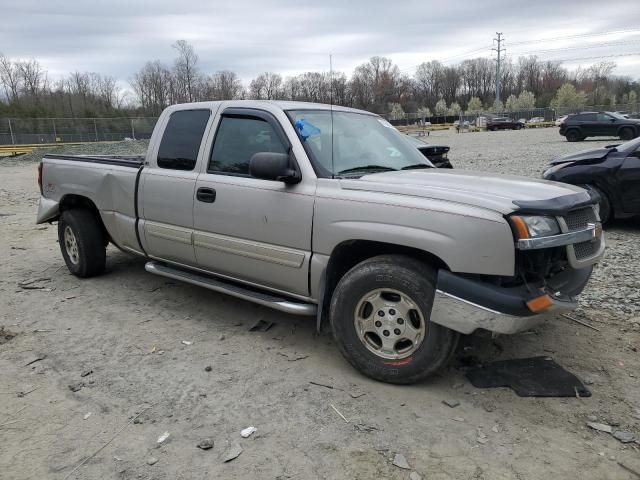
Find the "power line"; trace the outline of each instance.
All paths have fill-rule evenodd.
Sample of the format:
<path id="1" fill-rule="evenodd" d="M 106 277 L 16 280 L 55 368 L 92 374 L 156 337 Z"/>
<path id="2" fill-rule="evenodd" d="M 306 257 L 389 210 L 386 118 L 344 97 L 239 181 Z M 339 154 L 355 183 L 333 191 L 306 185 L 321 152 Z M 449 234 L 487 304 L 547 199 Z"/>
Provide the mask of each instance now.
<path id="1" fill-rule="evenodd" d="M 510 46 L 514 46 L 535 43 L 540 43 L 558 40 L 592 37 L 602 36 L 625 33 L 629 33 L 640 34 L 640 29 L 635 28 L 633 29 L 619 30 L 613 31 L 590 33 L 570 35 L 564 36 L 544 38 L 526 41 L 523 41 L 510 43 Z"/>
<path id="2" fill-rule="evenodd" d="M 458 57 L 464 57 L 476 53 L 490 50 L 492 46 L 488 45 L 481 48 L 476 49 L 447 57 L 442 58 L 438 59 L 433 59 L 433 61 L 438 61 L 442 63 Z M 420 66 L 423 62 L 422 63 L 401 69 L 399 70 L 401 73 L 410 71 Z"/>
<path id="3" fill-rule="evenodd" d="M 580 57 L 575 58 L 555 59 L 541 59 L 544 60 L 556 61 L 561 63 L 565 62 L 581 60 L 596 60 L 601 59 L 621 57 L 636 56 L 640 56 L 640 52 L 634 52 L 632 53 L 618 54 L 606 55 L 602 56 Z"/>
<path id="4" fill-rule="evenodd" d="M 640 44 L 640 41 L 628 41 L 626 42 L 618 42 L 604 43 L 593 45 L 580 46 L 570 47 L 566 47 L 553 49 L 537 50 L 520 52 L 516 52 L 515 54 L 520 55 L 530 55 L 542 53 L 549 53 L 561 51 L 572 50 L 592 49 L 597 48 L 605 48 L 615 46 L 637 45 Z"/>

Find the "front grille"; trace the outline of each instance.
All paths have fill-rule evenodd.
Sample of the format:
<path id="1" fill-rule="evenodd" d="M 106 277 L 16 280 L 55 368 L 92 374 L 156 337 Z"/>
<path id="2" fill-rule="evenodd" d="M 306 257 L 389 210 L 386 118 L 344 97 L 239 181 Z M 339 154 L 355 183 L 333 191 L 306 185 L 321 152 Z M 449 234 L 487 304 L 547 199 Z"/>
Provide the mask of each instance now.
<path id="1" fill-rule="evenodd" d="M 565 218 L 569 231 L 583 230 L 587 228 L 589 223 L 597 223 L 596 215 L 592 206 L 587 207 L 575 210 L 569 212 Z"/>
<path id="2" fill-rule="evenodd" d="M 576 259 L 579 260 L 583 260 L 592 257 L 596 254 L 600 244 L 599 242 L 587 241 L 579 243 L 573 245 Z"/>

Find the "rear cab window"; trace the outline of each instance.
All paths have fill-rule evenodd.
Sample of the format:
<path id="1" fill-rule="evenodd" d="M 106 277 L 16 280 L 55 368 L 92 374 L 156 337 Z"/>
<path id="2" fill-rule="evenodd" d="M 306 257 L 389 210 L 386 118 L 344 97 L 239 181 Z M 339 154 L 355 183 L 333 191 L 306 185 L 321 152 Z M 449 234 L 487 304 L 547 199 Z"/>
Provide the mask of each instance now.
<path id="1" fill-rule="evenodd" d="M 194 169 L 206 126 L 211 114 L 210 109 L 200 109 L 196 110 L 182 110 L 173 112 L 165 128 L 158 152 L 157 163 L 158 168 L 190 171 Z"/>

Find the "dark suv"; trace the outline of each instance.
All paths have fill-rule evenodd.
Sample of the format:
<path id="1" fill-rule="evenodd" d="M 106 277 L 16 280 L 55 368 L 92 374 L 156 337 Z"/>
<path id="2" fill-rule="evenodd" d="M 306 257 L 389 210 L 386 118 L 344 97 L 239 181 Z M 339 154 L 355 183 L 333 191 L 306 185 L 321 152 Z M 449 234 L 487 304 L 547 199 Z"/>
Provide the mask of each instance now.
<path id="1" fill-rule="evenodd" d="M 636 137 L 640 134 L 640 120 L 627 118 L 619 113 L 613 112 L 584 112 L 582 113 L 569 115 L 560 125 L 560 134 L 566 137 L 567 141 L 573 142 L 577 141 L 581 141 L 588 137 L 603 136 L 617 136 L 623 140 L 630 140 Z"/>

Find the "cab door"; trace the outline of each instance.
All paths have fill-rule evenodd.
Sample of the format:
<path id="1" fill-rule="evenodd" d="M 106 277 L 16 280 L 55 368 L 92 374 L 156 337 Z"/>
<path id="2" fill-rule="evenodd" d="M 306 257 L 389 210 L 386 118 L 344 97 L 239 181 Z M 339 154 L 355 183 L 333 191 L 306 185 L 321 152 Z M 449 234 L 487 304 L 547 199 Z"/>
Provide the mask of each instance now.
<path id="1" fill-rule="evenodd" d="M 284 182 L 254 178 L 249 173 L 249 163 L 252 156 L 259 152 L 289 153 L 293 166 L 298 168 L 290 143 L 281 125 L 274 115 L 264 110 L 241 108 L 228 108 L 223 111 L 214 127 L 216 132 L 206 167 L 197 179 L 194 207 L 194 249 L 199 268 L 241 281 L 301 296 L 309 296 L 308 277 L 311 249 L 312 224 L 316 179 L 304 174 L 300 183 L 289 185 Z"/>
<path id="2" fill-rule="evenodd" d="M 211 109 L 207 109 L 175 110 L 169 114 L 163 133 L 162 139 L 152 139 L 149 145 L 160 145 L 146 157 L 148 163 L 143 170 L 140 185 L 139 199 L 141 224 L 139 228 L 146 253 L 151 257 L 195 267 L 196 261 L 192 240 L 193 232 L 193 209 L 195 185 L 198 174 L 196 167 L 207 126 L 212 116 Z"/>
<path id="3" fill-rule="evenodd" d="M 625 213 L 640 213 L 640 146 L 636 151 L 627 156 L 617 173 L 620 189 L 620 197 L 622 200 L 622 207 Z"/>

